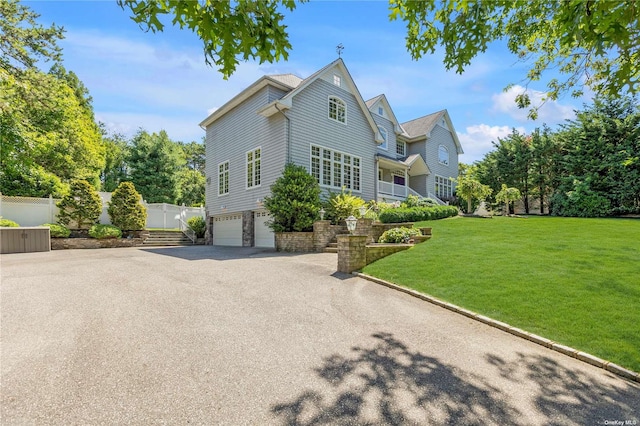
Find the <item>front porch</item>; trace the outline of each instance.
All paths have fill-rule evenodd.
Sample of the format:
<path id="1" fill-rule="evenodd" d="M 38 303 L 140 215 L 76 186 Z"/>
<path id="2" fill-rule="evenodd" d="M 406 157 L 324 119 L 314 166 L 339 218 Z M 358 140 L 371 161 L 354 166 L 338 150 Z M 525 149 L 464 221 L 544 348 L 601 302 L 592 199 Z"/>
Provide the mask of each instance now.
<path id="1" fill-rule="evenodd" d="M 429 170 L 426 164 L 420 155 L 416 154 L 404 159 L 393 159 L 381 156 L 378 156 L 378 179 L 377 188 L 378 198 L 394 201 L 402 201 L 410 195 L 422 197 L 425 196 L 417 192 L 409 187 L 409 177 L 429 174 Z"/>

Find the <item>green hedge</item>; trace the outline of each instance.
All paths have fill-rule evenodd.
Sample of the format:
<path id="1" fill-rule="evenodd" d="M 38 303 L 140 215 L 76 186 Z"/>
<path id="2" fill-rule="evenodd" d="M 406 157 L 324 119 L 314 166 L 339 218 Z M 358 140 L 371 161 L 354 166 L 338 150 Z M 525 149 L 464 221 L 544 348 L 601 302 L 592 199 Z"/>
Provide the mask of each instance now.
<path id="1" fill-rule="evenodd" d="M 96 224 L 91 227 L 88 232 L 90 237 L 98 239 L 113 238 L 119 238 L 123 235 L 120 229 L 112 225 L 100 224 Z"/>
<path id="2" fill-rule="evenodd" d="M 53 238 L 68 238 L 70 234 L 70 231 L 65 225 L 46 223 L 40 226 L 51 228 L 50 229 L 50 237 Z"/>
<path id="3" fill-rule="evenodd" d="M 434 206 L 432 207 L 393 208 L 386 210 L 379 214 L 379 221 L 385 223 L 393 223 L 416 222 L 420 221 L 441 219 L 458 215 L 458 209 L 454 206 Z"/>
<path id="4" fill-rule="evenodd" d="M 200 216 L 195 216 L 188 219 L 187 222 L 189 226 L 195 233 L 198 239 L 204 237 L 206 229 L 206 224 L 205 219 Z"/>

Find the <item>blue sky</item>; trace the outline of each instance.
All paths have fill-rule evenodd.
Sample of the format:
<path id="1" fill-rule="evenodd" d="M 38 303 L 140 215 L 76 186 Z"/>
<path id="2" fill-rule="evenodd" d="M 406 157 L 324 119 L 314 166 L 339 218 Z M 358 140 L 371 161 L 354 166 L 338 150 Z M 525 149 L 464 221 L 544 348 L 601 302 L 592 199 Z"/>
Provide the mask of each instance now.
<path id="1" fill-rule="evenodd" d="M 96 118 L 106 124 L 109 129 L 131 136 L 141 127 L 153 133 L 165 129 L 173 140 L 200 141 L 205 132 L 197 124 L 213 111 L 264 74 L 292 73 L 304 78 L 337 58 L 335 46 L 342 42 L 345 48 L 342 56 L 365 101 L 384 92 L 398 119 L 403 122 L 447 108 L 465 152 L 459 159 L 470 164 L 491 150 L 491 142 L 510 133 L 512 128 L 527 132 L 546 123 L 552 127 L 574 117 L 573 109 L 580 109 L 586 100 L 567 97 L 543 105 L 537 121 L 527 120 L 527 111 L 517 109 L 513 101 L 528 70 L 499 43 L 492 45 L 486 53 L 476 58 L 462 76 L 444 69 L 441 51 L 413 62 L 405 47 L 405 29 L 402 21 L 389 22 L 387 1 L 314 1 L 300 5 L 285 19 L 293 48 L 286 62 L 260 65 L 256 62 L 242 62 L 230 79 L 224 80 L 218 70 L 205 65 L 201 42 L 193 33 L 167 25 L 162 33 L 144 33 L 130 18 L 130 14 L 113 1 L 24 1 L 38 14 L 43 25 L 54 23 L 65 28 L 65 39 L 61 43 L 65 68 L 75 72 L 88 88 L 92 97 Z M 539 100 L 544 84 L 529 86 L 531 98 Z M 502 91 L 509 82 L 517 86 L 508 92 Z"/>

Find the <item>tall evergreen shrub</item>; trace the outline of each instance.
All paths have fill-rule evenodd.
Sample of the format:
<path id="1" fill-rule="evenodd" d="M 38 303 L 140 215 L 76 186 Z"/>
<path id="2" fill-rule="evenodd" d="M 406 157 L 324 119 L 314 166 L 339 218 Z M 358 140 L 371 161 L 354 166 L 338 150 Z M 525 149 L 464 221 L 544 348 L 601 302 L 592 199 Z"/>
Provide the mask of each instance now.
<path id="1" fill-rule="evenodd" d="M 98 221 L 102 211 L 102 202 L 95 188 L 85 180 L 73 180 L 70 184 L 70 190 L 69 194 L 65 195 L 57 205 L 59 209 L 58 219 L 61 224 L 79 229 L 87 229 Z"/>
<path id="2" fill-rule="evenodd" d="M 145 228 L 147 217 L 147 211 L 145 206 L 141 202 L 141 196 L 136 190 L 132 182 L 121 182 L 112 195 L 111 202 L 109 203 L 108 212 L 111 219 L 111 223 L 115 226 L 123 230 L 141 230 Z"/>
<path id="3" fill-rule="evenodd" d="M 264 198 L 264 205 L 273 219 L 267 224 L 274 232 L 299 232 L 312 230 L 314 221 L 318 218 L 318 213 L 321 207 L 320 188 L 315 178 L 309 174 L 304 167 L 291 164 L 287 164 L 282 174 L 271 187 L 271 196 Z"/>

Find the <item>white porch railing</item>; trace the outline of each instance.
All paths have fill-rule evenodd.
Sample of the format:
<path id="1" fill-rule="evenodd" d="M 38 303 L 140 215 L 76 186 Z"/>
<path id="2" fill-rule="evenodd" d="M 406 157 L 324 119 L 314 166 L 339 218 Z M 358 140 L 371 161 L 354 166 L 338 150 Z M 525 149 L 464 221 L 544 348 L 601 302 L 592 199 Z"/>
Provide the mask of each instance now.
<path id="1" fill-rule="evenodd" d="M 181 232 L 185 235 L 194 243 L 196 242 L 197 238 L 195 233 L 187 223 L 181 219 L 179 219 L 180 228 L 179 226 L 179 228 Z"/>
<path id="2" fill-rule="evenodd" d="M 385 194 L 397 197 L 407 198 L 407 186 L 391 183 L 393 182 L 378 181 L 378 192 L 381 194 Z"/>
<path id="3" fill-rule="evenodd" d="M 447 205 L 449 204 L 443 201 L 435 195 L 431 193 L 428 193 L 428 198 L 430 198 L 437 202 L 440 205 Z"/>

